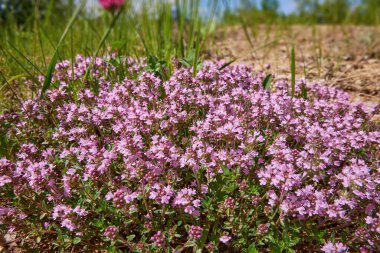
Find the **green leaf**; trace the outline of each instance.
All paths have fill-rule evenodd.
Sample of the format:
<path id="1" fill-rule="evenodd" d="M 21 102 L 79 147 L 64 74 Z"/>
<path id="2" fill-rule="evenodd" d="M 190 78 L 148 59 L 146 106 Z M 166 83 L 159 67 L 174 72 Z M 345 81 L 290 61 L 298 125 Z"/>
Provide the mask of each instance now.
<path id="1" fill-rule="evenodd" d="M 256 247 L 255 244 L 256 243 L 252 243 L 248 248 L 248 249 L 247 253 L 259 253 L 259 252 Z"/>
<path id="2" fill-rule="evenodd" d="M 197 56 L 197 49 L 192 49 L 188 54 L 188 56 L 180 59 L 180 63 L 184 66 L 188 68 L 193 68 L 194 73 L 198 72 L 201 68 L 202 68 L 203 64 Z M 232 60 L 232 61 L 225 64 L 227 66 L 222 66 L 220 69 L 220 70 L 226 67 L 234 62 L 236 60 Z"/>
<path id="3" fill-rule="evenodd" d="M 72 242 L 71 238 L 66 235 L 63 236 L 64 239 L 62 240 L 66 243 L 71 243 Z"/>
<path id="4" fill-rule="evenodd" d="M 158 63 L 158 58 L 156 56 L 150 55 L 148 57 L 148 67 L 149 67 L 153 70 L 155 69 Z"/>
<path id="5" fill-rule="evenodd" d="M 50 61 L 46 75 L 43 86 L 41 92 L 41 96 L 42 98 L 44 94 L 50 87 L 54 72 L 56 64 L 58 60 L 58 54 L 55 53 L 53 56 L 52 60 Z"/>
<path id="6" fill-rule="evenodd" d="M 39 220 L 43 220 L 47 215 L 46 213 L 42 213 L 39 218 L 41 219 Z"/>
<path id="7" fill-rule="evenodd" d="M 180 58 L 180 63 L 186 67 L 190 68 L 192 65 L 192 63 L 188 60 L 186 58 L 182 58 L 181 60 Z"/>
<path id="8" fill-rule="evenodd" d="M 291 55 L 291 96 L 294 97 L 295 95 L 295 81 L 296 83 L 295 79 L 296 75 L 295 67 L 296 69 L 295 64 L 295 52 L 294 45 L 292 46 Z"/>
<path id="9" fill-rule="evenodd" d="M 126 44 L 126 42 L 124 41 L 113 41 L 112 43 L 111 41 L 111 45 L 113 49 L 115 49 L 119 50 L 123 48 Z"/>
<path id="10" fill-rule="evenodd" d="M 73 240 L 73 244 L 75 245 L 80 243 L 81 242 L 81 238 L 79 237 L 75 237 Z"/>
<path id="11" fill-rule="evenodd" d="M 270 90 L 272 79 L 273 81 L 273 76 L 274 75 L 270 74 L 266 76 L 263 82 L 263 88 L 266 90 Z"/>
<path id="12" fill-rule="evenodd" d="M 223 189 L 225 192 L 229 194 L 234 192 L 238 187 L 238 186 L 234 184 L 229 184 L 231 185 L 226 185 Z"/>
<path id="13" fill-rule="evenodd" d="M 303 83 L 302 82 L 301 91 L 302 98 L 307 99 L 307 90 L 306 85 L 307 84 Z"/>
<path id="14" fill-rule="evenodd" d="M 195 247 L 196 245 L 197 244 L 193 241 L 190 241 L 186 243 L 185 246 L 186 248 L 191 247 Z"/>
<path id="15" fill-rule="evenodd" d="M 51 16 L 54 10 L 54 6 L 55 0 L 50 0 L 47 6 L 46 12 L 44 16 L 44 23 L 43 21 L 45 28 L 48 25 L 51 20 Z"/>
<path id="16" fill-rule="evenodd" d="M 133 240 L 135 237 L 135 236 L 136 235 L 132 234 L 128 236 L 127 237 L 127 241 L 129 241 L 129 242 Z"/>
<path id="17" fill-rule="evenodd" d="M 8 142 L 7 133 L 6 131 L 2 131 L 2 129 L 0 129 L 0 156 L 5 156 L 6 152 L 7 154 L 8 146 Z"/>
<path id="18" fill-rule="evenodd" d="M 232 174 L 232 172 L 227 168 L 229 167 L 223 166 L 222 165 L 223 175 L 228 176 Z"/>

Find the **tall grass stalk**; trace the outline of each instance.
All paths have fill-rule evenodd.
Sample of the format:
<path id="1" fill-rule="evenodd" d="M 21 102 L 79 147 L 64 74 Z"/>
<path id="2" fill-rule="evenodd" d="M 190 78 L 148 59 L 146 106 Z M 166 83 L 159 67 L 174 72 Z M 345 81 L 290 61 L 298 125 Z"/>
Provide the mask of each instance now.
<path id="1" fill-rule="evenodd" d="M 80 12 L 84 6 L 86 2 L 85 0 L 82 0 L 77 7 L 71 18 L 68 23 L 56 46 L 51 60 L 48 66 L 47 73 L 46 72 L 44 83 L 41 90 L 41 97 L 43 97 L 46 90 L 48 90 L 51 84 L 52 79 L 56 63 L 57 63 L 58 59 L 58 51 L 67 34 L 73 25 Z"/>
<path id="2" fill-rule="evenodd" d="M 89 76 L 90 70 L 92 67 L 93 63 L 95 59 L 98 55 L 105 42 L 109 35 L 112 29 L 119 18 L 121 13 L 122 13 L 123 9 L 121 9 L 123 8 L 119 9 L 113 17 L 111 23 L 106 31 L 103 36 L 99 43 L 93 56 L 91 62 L 88 67 L 84 79 L 87 80 Z"/>
<path id="3" fill-rule="evenodd" d="M 291 51 L 291 96 L 294 97 L 295 95 L 295 91 L 296 75 L 296 71 L 295 54 L 295 49 L 293 44 Z"/>

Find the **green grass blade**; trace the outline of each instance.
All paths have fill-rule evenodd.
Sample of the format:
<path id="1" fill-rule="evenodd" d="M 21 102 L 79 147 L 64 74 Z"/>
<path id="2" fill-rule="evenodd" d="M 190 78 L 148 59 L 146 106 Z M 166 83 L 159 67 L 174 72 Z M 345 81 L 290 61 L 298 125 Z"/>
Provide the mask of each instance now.
<path id="1" fill-rule="evenodd" d="M 45 27 L 48 26 L 49 22 L 51 21 L 51 17 L 54 10 L 54 4 L 55 0 L 50 0 L 47 6 L 46 12 L 45 14 L 44 21 L 43 23 Z"/>
<path id="2" fill-rule="evenodd" d="M 273 75 L 271 74 L 270 74 L 266 76 L 263 82 L 263 88 L 266 90 L 270 90 L 271 84 L 273 79 Z"/>
<path id="3" fill-rule="evenodd" d="M 59 48 L 75 21 L 81 10 L 85 4 L 86 0 L 82 0 L 76 9 L 69 21 L 62 35 L 61 36 L 59 41 L 56 47 L 52 58 L 48 66 L 48 68 L 47 72 L 45 76 L 45 80 L 41 91 L 41 97 L 45 96 L 44 95 L 44 92 L 50 88 L 51 83 L 55 68 L 58 58 L 58 52 Z"/>
<path id="4" fill-rule="evenodd" d="M 8 42 L 9 46 L 15 50 L 22 58 L 26 61 L 38 72 L 42 75 L 44 75 L 44 74 L 37 65 L 36 65 L 26 56 L 19 50 L 9 41 Z"/>
<path id="5" fill-rule="evenodd" d="M 179 37 L 178 42 L 178 47 L 177 51 L 179 52 L 178 55 L 183 58 L 184 56 L 185 58 L 185 52 L 184 33 L 184 23 L 185 15 L 181 12 L 186 11 L 186 9 L 182 10 L 180 7 L 180 5 L 179 0 L 175 0 L 177 24 L 178 24 Z"/>
<path id="6" fill-rule="evenodd" d="M 0 157 L 4 157 L 7 153 L 8 148 L 7 135 L 7 134 L 4 130 L 3 132 L 0 128 Z"/>
<path id="7" fill-rule="evenodd" d="M 52 59 L 49 64 L 47 72 L 45 78 L 43 86 L 41 92 L 41 97 L 43 97 L 43 95 L 50 87 L 50 86 L 53 76 L 55 68 L 55 66 L 58 60 L 58 55 L 56 54 L 54 54 Z"/>
<path id="8" fill-rule="evenodd" d="M 291 55 L 291 96 L 294 97 L 295 95 L 295 84 L 296 72 L 295 67 L 296 69 L 295 62 L 295 52 L 294 45 L 292 46 Z"/>
<path id="9" fill-rule="evenodd" d="M 251 47 L 252 48 L 254 48 L 254 45 L 249 34 L 247 25 L 242 15 L 240 15 L 239 18 L 240 21 L 243 28 L 243 29 L 245 36 Z"/>
<path id="10" fill-rule="evenodd" d="M 15 96 L 19 103 L 21 107 L 23 107 L 23 103 L 24 103 L 21 99 L 17 94 L 15 90 L 14 90 L 12 86 L 5 77 L 1 70 L 0 71 L 0 75 L 8 87 L 9 87 L 13 94 Z M 24 109 L 25 111 L 25 108 Z"/>
<path id="11" fill-rule="evenodd" d="M 105 42 L 109 35 L 116 22 L 119 18 L 121 14 L 123 9 L 121 7 L 113 18 L 110 25 L 105 33 L 102 38 L 93 56 L 88 68 L 87 69 L 85 75 L 84 80 L 87 80 L 91 69 L 94 61 L 95 59 L 98 55 Z"/>
<path id="12" fill-rule="evenodd" d="M 307 99 L 308 98 L 306 85 L 303 81 L 302 85 L 301 90 L 302 99 L 303 97 L 306 101 Z"/>
<path id="13" fill-rule="evenodd" d="M 252 53 L 256 52 L 260 50 L 268 48 L 268 47 L 272 47 L 273 45 L 273 47 L 279 44 L 279 40 L 275 39 L 277 40 L 270 41 L 272 42 L 265 43 L 265 44 L 258 47 L 252 50 Z"/>
<path id="14" fill-rule="evenodd" d="M 16 56 L 15 56 L 10 52 L 4 48 L 3 49 L 0 45 L 0 50 L 8 54 L 17 64 L 18 65 L 28 74 L 35 83 L 38 83 L 37 78 L 35 78 L 33 74 L 24 66 L 25 65 L 21 63 Z"/>
<path id="15" fill-rule="evenodd" d="M 1 91 L 11 83 L 14 81 L 23 77 L 25 77 L 28 75 L 22 74 L 18 75 L 12 77 L 8 80 L 6 81 L 4 85 L 0 87 L 0 91 Z"/>
<path id="16" fill-rule="evenodd" d="M 237 58 L 233 59 L 223 64 L 218 70 L 222 70 L 234 63 L 237 59 L 235 59 Z"/>

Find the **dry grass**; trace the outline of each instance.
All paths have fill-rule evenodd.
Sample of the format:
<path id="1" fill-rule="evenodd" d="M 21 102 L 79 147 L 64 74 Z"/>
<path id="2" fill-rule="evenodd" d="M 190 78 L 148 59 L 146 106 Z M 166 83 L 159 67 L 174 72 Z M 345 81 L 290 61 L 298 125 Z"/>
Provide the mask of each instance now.
<path id="1" fill-rule="evenodd" d="M 380 29 L 375 27 L 353 26 L 297 26 L 281 27 L 257 26 L 254 31 L 250 30 L 249 35 L 252 42 L 252 47 L 242 27 L 231 27 L 218 31 L 213 47 L 209 53 L 212 58 L 229 60 L 236 58 L 238 63 L 253 65 L 254 69 L 258 71 L 265 70 L 267 64 L 271 65 L 270 72 L 277 74 L 276 78 L 290 78 L 290 53 L 293 43 L 296 50 L 297 78 L 305 77 L 309 80 L 320 80 L 327 85 L 338 87 L 350 93 L 353 101 L 359 101 L 374 104 L 380 103 Z"/>

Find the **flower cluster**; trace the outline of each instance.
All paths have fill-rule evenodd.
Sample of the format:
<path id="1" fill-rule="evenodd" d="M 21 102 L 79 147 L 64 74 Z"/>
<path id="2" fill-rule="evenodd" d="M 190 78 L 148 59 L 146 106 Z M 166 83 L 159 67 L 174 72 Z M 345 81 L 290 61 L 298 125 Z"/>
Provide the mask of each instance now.
<path id="1" fill-rule="evenodd" d="M 182 188 L 178 193 L 174 199 L 172 205 L 174 207 L 178 207 L 182 209 L 186 213 L 195 216 L 199 216 L 200 214 L 199 210 L 197 209 L 201 206 L 201 202 L 200 199 L 193 197 L 197 195 L 196 191 L 194 189 L 188 188 Z"/>
<path id="2" fill-rule="evenodd" d="M 205 62 L 197 73 L 193 73 L 193 68 L 175 67 L 171 76 L 166 80 L 137 60 L 120 57 L 116 62 L 101 58 L 91 59 L 78 56 L 73 64 L 67 61 L 57 64 L 51 89 L 41 98 L 28 99 L 19 108 L 0 114 L 0 132 L 6 135 L 6 152 L 0 160 L 0 228 L 14 231 L 19 236 L 42 236 L 44 242 L 51 241 L 62 250 L 76 249 L 91 251 L 95 243 L 99 249 L 114 245 L 125 251 L 151 252 L 156 250 L 175 251 L 191 246 L 200 247 L 199 240 L 204 235 L 205 249 L 229 252 L 250 249 L 278 251 L 275 245 L 283 245 L 284 249 L 333 252 L 361 249 L 365 252 L 380 251 L 380 175 L 379 160 L 380 128 L 370 120 L 373 114 L 378 113 L 379 107 L 368 108 L 361 104 L 353 105 L 344 92 L 315 83 L 298 82 L 292 98 L 288 81 L 278 80 L 269 91 L 263 87 L 265 73 L 254 73 L 247 65 L 227 66 L 221 62 Z M 85 80 L 85 74 L 92 61 L 89 78 Z M 306 85 L 307 99 L 301 90 Z"/>
<path id="3" fill-rule="evenodd" d="M 190 230 L 189 231 L 189 237 L 190 239 L 197 240 L 201 238 L 202 236 L 203 228 L 202 228 L 198 226 L 191 226 Z"/>
<path id="4" fill-rule="evenodd" d="M 74 209 L 69 206 L 61 204 L 59 204 L 53 208 L 53 211 L 52 216 L 53 220 L 60 220 L 61 222 L 61 226 L 68 229 L 68 230 L 73 231 L 78 228 L 78 222 L 80 222 L 80 218 L 85 216 L 89 213 L 87 211 L 83 209 L 78 206 L 74 208 Z"/>
<path id="5" fill-rule="evenodd" d="M 169 204 L 172 197 L 174 193 L 173 189 L 170 185 L 168 186 L 164 186 L 157 183 L 153 185 L 151 189 L 149 199 L 157 200 L 156 201 L 157 203 L 162 204 Z"/>
<path id="6" fill-rule="evenodd" d="M 111 240 L 115 240 L 116 239 L 118 230 L 117 227 L 113 226 L 110 226 L 106 228 L 104 232 L 104 236 Z"/>
<path id="7" fill-rule="evenodd" d="M 343 253 L 348 251 L 348 248 L 340 242 L 336 243 L 328 242 L 322 247 L 322 251 L 326 253 Z"/>
<path id="8" fill-rule="evenodd" d="M 153 241 L 153 245 L 157 247 L 162 247 L 165 243 L 165 238 L 164 234 L 160 231 L 158 231 L 153 237 L 152 235 L 151 241 Z"/>

